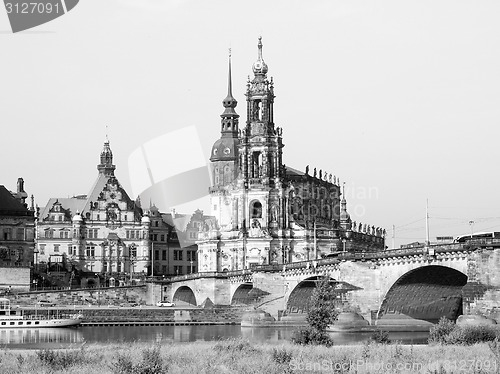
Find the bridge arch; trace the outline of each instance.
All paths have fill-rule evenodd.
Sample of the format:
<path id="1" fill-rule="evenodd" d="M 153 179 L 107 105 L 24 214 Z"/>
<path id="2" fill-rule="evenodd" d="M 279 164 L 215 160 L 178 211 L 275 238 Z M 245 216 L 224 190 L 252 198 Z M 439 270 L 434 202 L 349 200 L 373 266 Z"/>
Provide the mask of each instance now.
<path id="1" fill-rule="evenodd" d="M 417 319 L 425 320 L 429 322 L 436 323 L 443 315 L 449 319 L 454 320 L 463 313 L 462 306 L 462 288 L 467 284 L 467 276 L 460 271 L 450 267 L 438 265 L 428 265 L 411 270 L 399 277 L 386 294 L 379 309 L 378 316 L 379 320 L 384 317 L 389 318 L 391 314 L 402 314 Z"/>
<path id="2" fill-rule="evenodd" d="M 265 296 L 269 295 L 269 292 L 262 290 L 258 287 L 254 287 L 252 283 L 247 282 L 239 285 L 233 294 L 231 301 L 231 305 L 247 305 L 258 304 Z"/>
<path id="3" fill-rule="evenodd" d="M 323 276 L 311 276 L 298 283 L 290 293 L 286 305 L 286 309 L 287 313 L 305 313 L 309 310 L 312 295 L 317 286 L 317 283 L 321 280 Z M 328 276 L 330 285 L 334 287 L 337 294 L 335 304 L 340 307 L 346 302 L 346 298 L 347 292 L 356 288 L 344 282 L 339 282 Z"/>
<path id="4" fill-rule="evenodd" d="M 197 304 L 195 295 L 193 291 L 190 287 L 186 286 L 180 286 L 175 292 L 173 298 L 173 302 L 177 304 L 188 304 L 196 306 Z"/>

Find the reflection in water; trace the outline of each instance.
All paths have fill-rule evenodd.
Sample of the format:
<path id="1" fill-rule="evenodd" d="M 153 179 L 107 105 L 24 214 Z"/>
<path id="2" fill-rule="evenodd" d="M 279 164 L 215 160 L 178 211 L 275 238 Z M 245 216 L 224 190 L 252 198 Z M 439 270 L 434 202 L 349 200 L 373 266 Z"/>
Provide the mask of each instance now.
<path id="1" fill-rule="evenodd" d="M 84 342 L 83 335 L 80 330 L 73 328 L 16 328 L 14 329 L 0 329 L 0 345 L 9 347 L 38 348 L 42 347 L 51 348 L 55 348 L 66 347 L 73 344 L 80 344 Z"/>
<path id="2" fill-rule="evenodd" d="M 186 326 L 102 326 L 73 328 L 9 329 L 0 329 L 0 345 L 9 348 L 60 348 L 77 347 L 85 342 L 90 343 L 158 342 L 168 343 L 175 342 L 209 341 L 240 337 L 255 342 L 270 342 L 274 343 L 291 339 L 295 327 L 263 328 L 242 327 L 237 325 L 188 325 Z M 404 344 L 426 344 L 428 336 L 428 332 L 394 332 L 389 334 L 389 338 L 393 341 L 399 341 Z M 334 332 L 330 333 L 336 345 L 359 344 L 369 339 L 372 333 L 347 333 Z"/>

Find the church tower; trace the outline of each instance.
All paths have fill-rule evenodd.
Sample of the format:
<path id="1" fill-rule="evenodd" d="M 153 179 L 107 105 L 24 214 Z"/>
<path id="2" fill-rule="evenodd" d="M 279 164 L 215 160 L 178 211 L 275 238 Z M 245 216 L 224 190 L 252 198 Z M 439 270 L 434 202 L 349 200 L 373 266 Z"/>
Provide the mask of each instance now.
<path id="1" fill-rule="evenodd" d="M 243 141 L 240 146 L 240 161 L 243 167 L 242 171 L 247 183 L 274 187 L 279 181 L 282 171 L 282 147 L 281 130 L 274 127 L 274 91 L 273 80 L 267 80 L 268 65 L 264 62 L 262 55 L 262 38 L 259 36 L 258 49 L 258 59 L 253 65 L 254 78 L 248 81 L 246 94 L 247 104 L 247 118 Z"/>
<path id="2" fill-rule="evenodd" d="M 252 68 L 255 77 L 248 80 L 246 93 L 247 107 L 247 117 L 246 126 L 242 134 L 239 146 L 239 153 L 241 169 L 241 176 L 239 180 L 241 188 L 245 192 L 242 199 L 241 213 L 238 220 L 246 229 L 259 228 L 275 229 L 279 227 L 283 216 L 283 210 L 281 202 L 281 193 L 283 185 L 282 142 L 282 130 L 274 125 L 274 91 L 273 80 L 267 80 L 268 65 L 263 61 L 262 48 L 262 38 L 259 36 L 258 47 L 258 57 Z"/>
<path id="3" fill-rule="evenodd" d="M 109 142 L 106 138 L 106 141 L 100 155 L 100 164 L 98 164 L 97 168 L 100 174 L 103 174 L 107 176 L 114 176 L 115 165 L 113 165 L 113 156 L 109 143 Z"/>
<path id="4" fill-rule="evenodd" d="M 213 145 L 210 158 L 211 164 L 212 186 L 210 189 L 212 212 L 221 227 L 232 228 L 232 206 L 229 195 L 231 189 L 234 181 L 237 178 L 239 170 L 238 163 L 238 153 L 239 133 L 238 122 L 239 116 L 235 110 L 237 102 L 233 96 L 232 91 L 231 62 L 231 55 L 229 55 L 228 82 L 228 90 L 226 98 L 223 101 L 224 111 L 221 115 L 221 137 Z"/>

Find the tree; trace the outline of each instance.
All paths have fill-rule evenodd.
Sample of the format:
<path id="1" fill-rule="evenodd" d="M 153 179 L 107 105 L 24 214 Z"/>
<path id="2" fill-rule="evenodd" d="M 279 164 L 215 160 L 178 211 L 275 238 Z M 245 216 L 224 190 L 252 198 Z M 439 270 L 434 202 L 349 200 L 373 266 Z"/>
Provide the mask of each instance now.
<path id="1" fill-rule="evenodd" d="M 309 308 L 308 314 L 306 319 L 309 325 L 307 328 L 296 331 L 292 337 L 292 341 L 298 344 L 317 344 L 330 346 L 334 343 L 326 331 L 327 326 L 335 321 L 339 313 L 334 304 L 335 295 L 333 287 L 331 286 L 329 277 L 326 276 L 319 279 L 313 292 L 311 299 L 311 304 Z"/>
<path id="2" fill-rule="evenodd" d="M 335 307 L 334 303 L 335 295 L 333 287 L 331 286 L 329 277 L 326 276 L 319 279 L 311 297 L 311 305 L 308 312 L 307 319 L 306 319 L 310 327 L 320 332 L 325 332 L 328 325 L 332 324 L 338 316 L 339 312 Z"/>

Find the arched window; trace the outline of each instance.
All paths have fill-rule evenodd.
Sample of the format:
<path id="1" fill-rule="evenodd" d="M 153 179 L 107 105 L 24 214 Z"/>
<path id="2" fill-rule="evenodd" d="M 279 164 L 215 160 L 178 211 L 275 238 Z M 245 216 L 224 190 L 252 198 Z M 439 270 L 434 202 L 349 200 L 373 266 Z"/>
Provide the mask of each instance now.
<path id="1" fill-rule="evenodd" d="M 251 202 L 250 207 L 250 214 L 251 214 L 250 218 L 262 218 L 262 204 L 257 200 L 255 200 Z"/>

